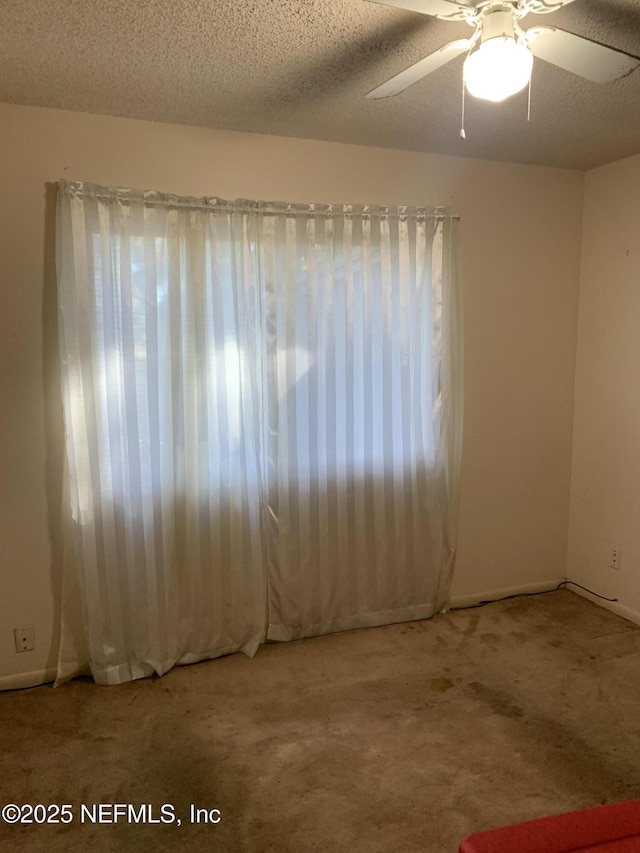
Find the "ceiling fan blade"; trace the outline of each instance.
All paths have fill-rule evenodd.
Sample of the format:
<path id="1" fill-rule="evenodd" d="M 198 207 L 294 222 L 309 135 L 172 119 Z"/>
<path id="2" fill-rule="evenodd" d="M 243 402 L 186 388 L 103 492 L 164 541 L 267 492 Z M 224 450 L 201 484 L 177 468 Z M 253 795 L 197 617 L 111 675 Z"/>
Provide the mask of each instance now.
<path id="1" fill-rule="evenodd" d="M 370 0 L 373 2 L 423 14 L 446 20 L 468 20 L 475 17 L 475 9 L 453 0 Z"/>
<path id="2" fill-rule="evenodd" d="M 528 0 L 527 4 L 526 13 L 537 14 L 541 14 L 553 12 L 575 1 L 573 0 Z"/>
<path id="3" fill-rule="evenodd" d="M 458 56 L 468 51 L 475 42 L 475 38 L 470 38 L 451 42 L 398 74 L 383 84 L 368 93 L 366 97 L 374 99 L 386 98 L 400 93 L 421 79 Z"/>
<path id="4" fill-rule="evenodd" d="M 640 59 L 624 52 L 554 27 L 540 27 L 527 30 L 526 39 L 529 47 L 534 56 L 544 60 L 582 77 L 598 83 L 607 83 L 628 75 L 640 64 Z"/>

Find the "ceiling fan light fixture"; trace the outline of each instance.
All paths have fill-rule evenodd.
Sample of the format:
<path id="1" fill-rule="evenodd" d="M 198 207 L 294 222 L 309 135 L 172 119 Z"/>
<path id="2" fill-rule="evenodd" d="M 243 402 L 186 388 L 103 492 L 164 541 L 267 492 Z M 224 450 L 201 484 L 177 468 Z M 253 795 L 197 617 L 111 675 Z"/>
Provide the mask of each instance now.
<path id="1" fill-rule="evenodd" d="M 464 81 L 468 92 L 475 97 L 495 102 L 500 102 L 524 89 L 530 80 L 533 62 L 533 56 L 528 47 L 513 37 L 499 36 L 483 41 L 479 48 L 468 56 L 464 64 Z"/>

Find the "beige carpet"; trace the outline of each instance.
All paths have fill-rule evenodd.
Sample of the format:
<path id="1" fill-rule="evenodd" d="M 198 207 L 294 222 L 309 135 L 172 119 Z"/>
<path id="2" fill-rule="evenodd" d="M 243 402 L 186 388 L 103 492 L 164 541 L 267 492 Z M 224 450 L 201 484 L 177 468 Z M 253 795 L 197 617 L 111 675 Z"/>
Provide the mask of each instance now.
<path id="1" fill-rule="evenodd" d="M 240 655 L 174 670 L 167 676 L 115 687 L 99 687 L 81 679 L 54 691 L 49 686 L 0 694 L 0 801 L 73 805 L 73 823 L 54 826 L 0 826 L 0 851 L 141 851 L 186 849 L 193 851 L 268 851 L 456 852 L 460 838 L 472 831 L 607 802 L 640 797 L 640 629 L 567 591 L 515 599 L 417 622 L 262 647 L 253 661 Z M 102 816 L 113 820 L 113 803 L 150 804 L 149 816 L 159 820 L 161 804 L 172 804 L 182 825 L 106 823 L 81 822 L 80 805 L 109 804 Z M 219 824 L 189 824 L 189 804 L 222 814 Z"/>

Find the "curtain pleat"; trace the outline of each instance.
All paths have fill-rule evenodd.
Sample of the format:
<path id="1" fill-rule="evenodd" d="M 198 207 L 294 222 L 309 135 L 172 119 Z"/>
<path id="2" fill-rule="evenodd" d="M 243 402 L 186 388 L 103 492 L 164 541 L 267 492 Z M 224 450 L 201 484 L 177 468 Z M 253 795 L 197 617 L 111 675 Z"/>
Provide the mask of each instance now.
<path id="1" fill-rule="evenodd" d="M 57 252 L 68 515 L 66 561 L 58 683 L 88 668 L 99 683 L 116 683 L 240 649 L 251 656 L 261 642 L 430 616 L 447 605 L 456 543 L 457 494 L 461 445 L 461 363 L 455 222 L 445 209 L 273 204 L 186 198 L 61 181 L 59 189 Z"/>

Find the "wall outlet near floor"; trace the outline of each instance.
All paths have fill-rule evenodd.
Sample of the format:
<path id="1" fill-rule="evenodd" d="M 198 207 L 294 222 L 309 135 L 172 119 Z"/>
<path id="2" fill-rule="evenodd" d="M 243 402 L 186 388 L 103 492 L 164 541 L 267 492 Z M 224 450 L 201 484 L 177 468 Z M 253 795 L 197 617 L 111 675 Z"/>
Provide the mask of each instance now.
<path id="1" fill-rule="evenodd" d="M 615 546 L 610 546 L 609 567 L 615 570 L 620 570 L 621 549 Z"/>
<path id="2" fill-rule="evenodd" d="M 19 653 L 34 650 L 35 643 L 34 626 L 30 625 L 17 628 L 14 628 L 15 649 L 17 653 Z"/>

